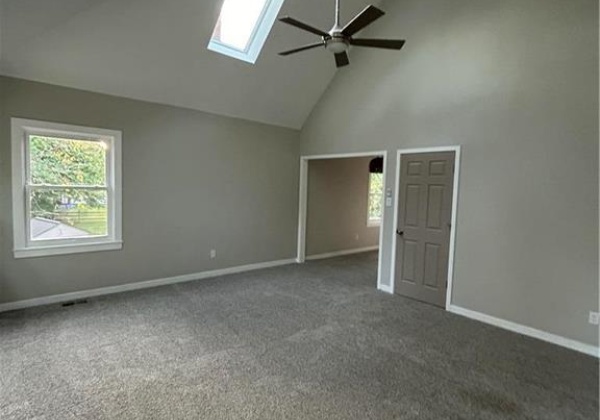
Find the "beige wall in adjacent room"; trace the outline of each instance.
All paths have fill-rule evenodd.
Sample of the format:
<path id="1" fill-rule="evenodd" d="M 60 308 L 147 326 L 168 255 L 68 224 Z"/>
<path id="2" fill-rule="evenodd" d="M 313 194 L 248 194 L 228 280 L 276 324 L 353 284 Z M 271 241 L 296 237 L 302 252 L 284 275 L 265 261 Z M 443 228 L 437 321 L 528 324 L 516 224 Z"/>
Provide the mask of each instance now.
<path id="1" fill-rule="evenodd" d="M 388 13 L 361 36 L 406 38 L 405 48 L 400 52 L 352 48 L 349 67 L 340 70 L 302 131 L 302 155 L 388 150 L 388 156 L 394 156 L 397 149 L 462 144 L 462 157 L 456 243 L 453 303 L 459 306 L 592 345 L 598 345 L 598 328 L 588 323 L 588 311 L 598 311 L 598 0 L 403 0 L 382 2 L 382 8 Z M 383 228 L 383 282 L 389 282 L 394 220 L 390 217 Z M 388 159 L 387 185 L 395 188 L 395 159 Z"/>
<path id="2" fill-rule="evenodd" d="M 8 78 L 0 78 L 0 183 L 1 268 L 0 303 L 97 288 L 248 264 L 292 258 L 295 254 L 298 200 L 298 132 L 291 130 L 188 110 Z M 40 258 L 14 259 L 12 253 L 12 236 L 10 168 L 10 116 L 119 130 L 123 130 L 123 234 L 124 246 L 122 250 Z M 210 249 L 217 249 L 217 259 L 209 259 Z"/>
<path id="3" fill-rule="evenodd" d="M 356 158 L 322 159 L 309 161 L 308 168 L 307 213 L 306 237 L 306 256 L 377 246 L 379 239 L 379 226 L 367 226 L 368 215 L 369 164 L 373 157 Z"/>

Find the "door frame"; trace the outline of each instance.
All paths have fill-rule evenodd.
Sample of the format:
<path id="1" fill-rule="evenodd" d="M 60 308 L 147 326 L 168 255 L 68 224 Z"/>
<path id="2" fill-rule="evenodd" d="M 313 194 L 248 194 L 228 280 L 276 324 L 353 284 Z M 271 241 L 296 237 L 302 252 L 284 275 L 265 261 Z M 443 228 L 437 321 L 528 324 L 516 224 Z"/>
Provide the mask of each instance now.
<path id="1" fill-rule="evenodd" d="M 300 172 L 298 226 L 297 251 L 296 263 L 304 263 L 306 260 L 306 235 L 307 213 L 308 179 L 308 164 L 310 160 L 341 159 L 345 158 L 366 157 L 373 157 L 382 156 L 384 160 L 383 171 L 382 217 L 379 232 L 379 248 L 378 263 L 377 286 L 378 290 L 382 284 L 382 275 L 383 255 L 382 251 L 383 245 L 383 228 L 385 224 L 386 217 L 389 217 L 389 212 L 385 206 L 386 192 L 386 181 L 388 157 L 387 151 L 366 151 L 368 152 L 345 153 L 318 155 L 305 155 L 300 157 Z"/>
<path id="2" fill-rule="evenodd" d="M 455 146 L 428 147 L 424 148 L 402 149 L 397 150 L 396 172 L 395 181 L 393 227 L 393 232 L 391 270 L 391 277 L 390 281 L 391 293 L 395 291 L 397 248 L 398 235 L 396 233 L 398 226 L 399 192 L 401 170 L 401 161 L 402 155 L 409 154 L 431 153 L 438 152 L 455 152 L 453 190 L 450 237 L 448 261 L 448 270 L 446 300 L 445 309 L 449 310 L 452 299 L 454 264 L 457 218 L 459 191 L 461 148 L 460 144 Z"/>

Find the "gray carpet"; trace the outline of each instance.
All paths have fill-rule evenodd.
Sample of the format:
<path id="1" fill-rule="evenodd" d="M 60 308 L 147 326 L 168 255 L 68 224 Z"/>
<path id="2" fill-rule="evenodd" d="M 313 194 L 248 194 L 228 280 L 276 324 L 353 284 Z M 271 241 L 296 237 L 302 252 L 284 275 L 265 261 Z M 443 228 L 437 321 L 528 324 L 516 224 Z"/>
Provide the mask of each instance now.
<path id="1" fill-rule="evenodd" d="M 53 306 L 0 314 L 0 419 L 345 419 L 561 419 L 598 419 L 598 361 L 591 357 L 456 316 L 427 305 L 375 291 L 376 254 L 363 255 L 308 263 L 93 299 L 86 304 L 69 307 Z"/>

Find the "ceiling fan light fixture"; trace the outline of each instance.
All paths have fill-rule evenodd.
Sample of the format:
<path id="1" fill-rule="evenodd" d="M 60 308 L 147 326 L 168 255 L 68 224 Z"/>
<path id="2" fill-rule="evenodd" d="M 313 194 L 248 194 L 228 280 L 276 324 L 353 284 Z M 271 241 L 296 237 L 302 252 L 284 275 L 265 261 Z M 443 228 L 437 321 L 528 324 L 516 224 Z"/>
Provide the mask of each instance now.
<path id="1" fill-rule="evenodd" d="M 343 52 L 347 51 L 349 47 L 349 43 L 345 39 L 341 37 L 333 37 L 325 41 L 325 48 L 329 51 L 335 54 L 343 53 Z"/>

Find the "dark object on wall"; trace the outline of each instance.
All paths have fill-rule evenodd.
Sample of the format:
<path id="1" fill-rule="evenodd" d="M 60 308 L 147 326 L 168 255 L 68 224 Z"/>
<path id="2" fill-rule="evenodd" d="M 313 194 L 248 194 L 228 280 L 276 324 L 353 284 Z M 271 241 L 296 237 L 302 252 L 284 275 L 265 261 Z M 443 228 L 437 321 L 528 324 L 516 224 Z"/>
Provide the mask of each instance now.
<path id="1" fill-rule="evenodd" d="M 367 7 L 347 24 L 344 27 L 340 26 L 340 0 L 336 0 L 335 23 L 333 28 L 328 32 L 313 27 L 288 16 L 283 17 L 278 20 L 303 30 L 312 33 L 321 37 L 321 41 L 283 52 L 279 55 L 285 56 L 310 49 L 324 47 L 334 54 L 337 68 L 349 65 L 349 60 L 347 52 L 350 46 L 377 48 L 399 50 L 404 46 L 405 40 L 377 39 L 358 39 L 352 38 L 355 34 L 363 29 L 385 14 L 383 11 L 371 5 Z"/>
<path id="2" fill-rule="evenodd" d="M 384 161 L 383 157 L 377 157 L 373 159 L 372 159 L 369 164 L 369 172 L 372 173 L 383 173 L 383 167 Z"/>

